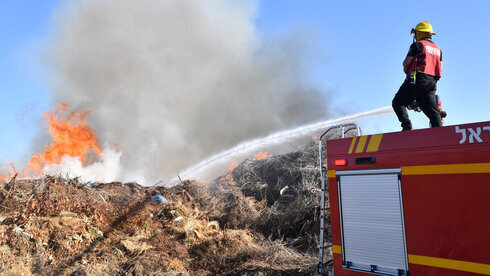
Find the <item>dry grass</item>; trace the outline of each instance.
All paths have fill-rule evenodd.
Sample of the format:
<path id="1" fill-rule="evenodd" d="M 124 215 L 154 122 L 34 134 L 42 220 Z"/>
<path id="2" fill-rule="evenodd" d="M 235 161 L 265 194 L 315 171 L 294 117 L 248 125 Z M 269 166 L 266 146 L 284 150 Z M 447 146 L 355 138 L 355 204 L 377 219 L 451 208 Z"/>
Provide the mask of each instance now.
<path id="1" fill-rule="evenodd" d="M 206 214 L 218 211 L 210 206 L 213 201 L 200 185 L 189 181 L 172 188 L 145 188 L 135 184 L 111 183 L 88 188 L 61 178 L 48 177 L 44 179 L 46 187 L 41 193 L 33 192 L 42 180 L 23 180 L 15 182 L 15 191 L 5 183 L 0 184 L 0 233 L 0 275 L 39 275 L 43 274 L 104 275 L 120 274 L 143 275 L 199 275 L 224 275 L 243 270 L 259 269 L 281 272 L 283 262 L 285 270 L 294 269 L 301 271 L 294 263 L 295 256 L 284 246 L 264 239 L 262 235 L 246 228 L 230 230 Z M 165 205 L 152 201 L 150 196 L 160 192 L 171 202 Z M 264 205 L 249 198 L 243 201 L 251 208 Z M 237 216 L 237 225 L 247 225 L 248 223 L 240 223 Z M 10 190 L 10 197 L 4 196 Z"/>
<path id="2" fill-rule="evenodd" d="M 0 275 L 120 275 L 258 275 L 264 273 L 275 275 L 310 275 L 316 266 L 319 199 L 320 195 L 316 145 L 310 144 L 296 152 L 255 161 L 251 160 L 246 161 L 236 168 L 231 177 L 221 177 L 207 186 L 191 181 L 186 181 L 172 188 L 156 187 L 143 187 L 134 183 L 119 183 L 95 184 L 88 187 L 77 180 L 48 176 L 38 180 L 13 180 L 8 183 L 0 183 Z M 170 202 L 164 205 L 150 200 L 154 194 L 161 194 Z"/>

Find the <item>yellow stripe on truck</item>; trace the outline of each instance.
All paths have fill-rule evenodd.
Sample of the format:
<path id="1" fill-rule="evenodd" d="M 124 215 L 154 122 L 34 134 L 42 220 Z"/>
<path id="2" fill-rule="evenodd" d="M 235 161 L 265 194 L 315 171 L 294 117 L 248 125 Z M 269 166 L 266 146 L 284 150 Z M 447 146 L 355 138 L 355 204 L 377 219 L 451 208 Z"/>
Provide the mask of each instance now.
<path id="1" fill-rule="evenodd" d="M 443 268 L 462 271 L 482 274 L 485 275 L 490 275 L 490 265 L 486 264 L 471 262 L 455 260 L 440 258 L 408 254 L 408 260 L 410 264 L 415 264 Z"/>
<path id="2" fill-rule="evenodd" d="M 467 272 L 476 273 L 484 275 L 490 275 L 490 265 L 481 263 L 472 262 L 456 260 L 442 258 L 432 257 L 410 254 L 408 254 L 408 260 L 410 264 L 422 265 L 426 266 L 442 268 Z M 342 254 L 342 247 L 339 245 L 332 245 L 332 253 L 337 254 Z"/>
<path id="3" fill-rule="evenodd" d="M 357 140 L 358 136 L 353 138 L 349 149 L 348 154 L 355 153 L 361 153 L 365 151 L 366 152 L 377 152 L 379 148 L 383 135 L 384 134 L 378 134 L 374 135 L 366 136 L 361 136 Z M 369 142 L 366 149 L 365 149 L 368 138 L 369 138 Z"/>
<path id="4" fill-rule="evenodd" d="M 370 141 L 366 150 L 366 152 L 377 152 L 379 148 L 383 134 L 377 134 L 371 136 Z"/>
<path id="5" fill-rule="evenodd" d="M 341 246 L 337 245 L 332 245 L 332 253 L 337 254 L 342 254 L 342 250 Z"/>
<path id="6" fill-rule="evenodd" d="M 357 137 L 354 137 L 351 143 L 348 154 L 351 154 L 356 143 L 357 139 Z"/>
<path id="7" fill-rule="evenodd" d="M 327 177 L 330 178 L 335 178 L 336 176 L 335 170 L 327 170 Z"/>
<path id="8" fill-rule="evenodd" d="M 355 153 L 362 153 L 364 149 L 368 136 L 361 136 L 358 143 Z"/>
<path id="9" fill-rule="evenodd" d="M 406 166 L 402 167 L 402 175 L 414 175 L 437 174 L 454 174 L 477 173 L 490 173 L 490 163 L 470 163 L 468 164 L 457 164 L 437 165 L 415 166 Z"/>

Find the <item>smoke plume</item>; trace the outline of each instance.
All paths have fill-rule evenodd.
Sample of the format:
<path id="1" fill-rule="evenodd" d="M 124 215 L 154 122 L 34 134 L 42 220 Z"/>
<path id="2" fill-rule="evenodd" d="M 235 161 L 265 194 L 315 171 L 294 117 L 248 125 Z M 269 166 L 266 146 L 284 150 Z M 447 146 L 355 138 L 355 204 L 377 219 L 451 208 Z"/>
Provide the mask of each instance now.
<path id="1" fill-rule="evenodd" d="M 92 111 L 88 119 L 102 143 L 109 141 L 116 143 L 121 150 L 121 179 L 141 175 L 149 182 L 173 175 L 210 155 L 231 147 L 242 141 L 271 133 L 275 131 L 327 118 L 325 94 L 307 80 L 308 42 L 297 32 L 274 40 L 262 40 L 254 24 L 257 3 L 250 5 L 251 1 L 196 0 L 80 0 L 69 3 L 55 14 L 55 23 L 45 56 L 50 69 L 50 80 L 54 93 L 53 102 L 68 102 L 75 108 L 84 108 Z"/>

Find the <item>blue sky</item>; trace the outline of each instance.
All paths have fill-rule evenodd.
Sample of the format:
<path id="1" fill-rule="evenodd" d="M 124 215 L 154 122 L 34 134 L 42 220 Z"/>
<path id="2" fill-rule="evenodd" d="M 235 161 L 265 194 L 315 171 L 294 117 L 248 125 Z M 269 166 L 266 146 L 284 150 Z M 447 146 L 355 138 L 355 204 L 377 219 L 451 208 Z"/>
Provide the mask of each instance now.
<path id="1" fill-rule="evenodd" d="M 37 133 L 42 113 L 50 107 L 50 90 L 41 78 L 38 60 L 39 44 L 46 35 L 50 21 L 50 15 L 52 11 L 59 3 L 53 0 L 35 1 L 21 0 L 17 1 L 0 1 L 0 114 L 2 129 L 0 136 L 0 162 L 10 162 L 31 154 L 30 149 L 31 141 Z"/>
<path id="2" fill-rule="evenodd" d="M 310 43 L 314 45 L 310 76 L 320 87 L 331 92 L 330 102 L 344 114 L 361 112 L 390 105 L 394 94 L 398 89 L 404 78 L 401 64 L 411 43 L 410 30 L 417 23 L 426 20 L 432 23 L 435 32 L 434 41 L 442 48 L 444 61 L 443 76 L 438 85 L 438 94 L 442 97 L 444 109 L 448 112 L 447 125 L 490 120 L 490 110 L 487 106 L 490 99 L 487 82 L 490 76 L 487 66 L 490 59 L 489 45 L 490 33 L 490 1 L 438 1 L 387 1 L 264 0 L 260 2 L 256 17 L 256 26 L 263 39 L 287 34 L 292 31 L 304 32 Z M 43 69 L 39 61 L 39 47 L 48 34 L 52 12 L 61 4 L 61 0 L 18 0 L 0 2 L 0 78 L 2 131 L 0 135 L 0 163 L 19 160 L 31 154 L 30 145 L 38 130 L 42 112 L 50 108 L 50 88 L 42 77 Z M 399 130 L 399 124 L 394 113 L 360 121 L 361 126 L 369 133 Z M 415 128 L 424 128 L 429 124 L 424 115 L 410 112 Z"/>
<path id="3" fill-rule="evenodd" d="M 435 33 L 434 40 L 443 50 L 443 76 L 438 85 L 438 92 L 448 113 L 447 125 L 489 120 L 490 114 L 487 104 L 490 99 L 486 82 L 490 75 L 486 68 L 489 60 L 490 18 L 488 14 L 490 7 L 490 1 L 467 1 L 463 4 L 459 1 L 412 1 L 413 8 L 405 1 L 291 1 L 269 0 L 262 1 L 258 19 L 259 27 L 264 31 L 265 36 L 279 32 L 285 32 L 298 26 L 309 27 L 315 30 L 320 48 L 324 51 L 327 58 L 316 65 L 314 72 L 316 80 L 324 87 L 333 89 L 333 101 L 335 105 L 353 112 L 364 111 L 388 105 L 404 79 L 401 64 L 413 39 L 409 36 L 410 29 L 420 22 L 427 20 L 432 23 Z M 397 131 L 400 126 L 393 113 L 361 122 L 370 131 Z M 424 115 L 410 112 L 415 128 L 425 128 L 429 122 Z M 420 3 L 420 9 L 415 6 Z"/>

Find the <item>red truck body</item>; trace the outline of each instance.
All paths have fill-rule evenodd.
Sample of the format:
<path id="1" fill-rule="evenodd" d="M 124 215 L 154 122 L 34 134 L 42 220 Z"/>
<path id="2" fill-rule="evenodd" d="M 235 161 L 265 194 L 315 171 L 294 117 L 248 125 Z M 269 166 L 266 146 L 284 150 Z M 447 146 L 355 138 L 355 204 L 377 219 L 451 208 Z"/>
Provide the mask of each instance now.
<path id="1" fill-rule="evenodd" d="M 362 136 L 326 141 L 333 262 L 334 276 L 355 275 L 490 275 L 490 121 L 477 123 L 418 130 Z M 363 221 L 363 211 L 369 211 L 369 221 Z M 398 206 L 400 210 L 393 215 L 389 206 Z M 377 182 L 383 182 L 386 177 L 389 189 Z M 375 202 L 370 199 L 375 196 Z"/>

